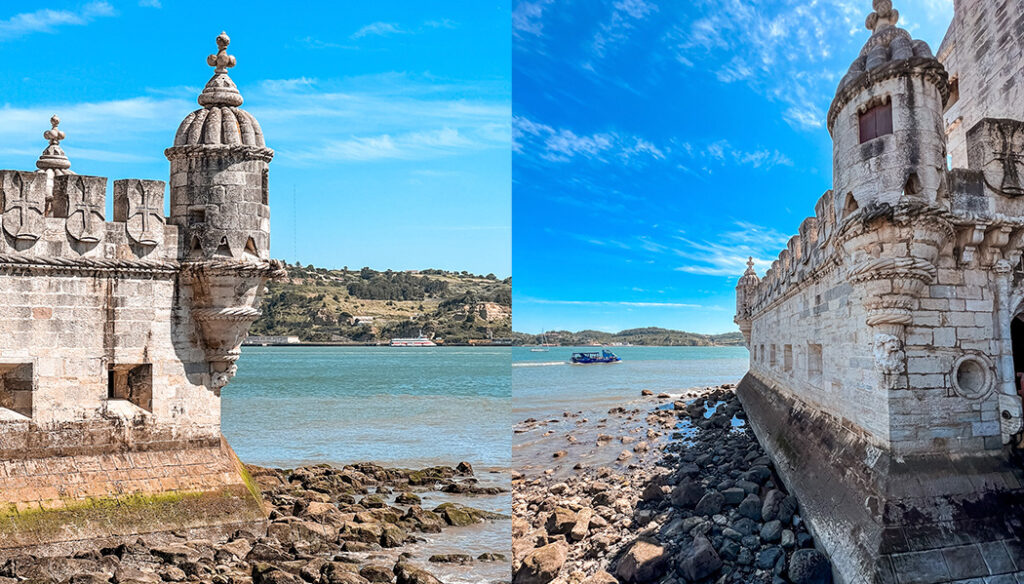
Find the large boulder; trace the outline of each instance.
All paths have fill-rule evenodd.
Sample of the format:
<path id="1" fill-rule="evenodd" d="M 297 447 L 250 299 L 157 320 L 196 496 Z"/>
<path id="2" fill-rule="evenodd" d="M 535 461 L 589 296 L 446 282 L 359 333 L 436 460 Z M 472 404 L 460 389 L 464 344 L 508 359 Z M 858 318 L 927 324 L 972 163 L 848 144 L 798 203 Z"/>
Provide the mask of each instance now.
<path id="1" fill-rule="evenodd" d="M 393 569 L 396 579 L 396 584 L 443 584 L 443 582 L 425 570 L 412 565 L 407 562 L 401 560 L 396 563 Z"/>
<path id="2" fill-rule="evenodd" d="M 722 566 L 722 561 L 709 540 L 702 535 L 698 535 L 694 540 L 691 546 L 682 553 L 677 565 L 677 573 L 687 581 L 694 582 L 702 580 L 717 572 Z"/>
<path id="3" fill-rule="evenodd" d="M 545 528 L 548 533 L 553 535 L 564 534 L 568 534 L 573 528 L 577 519 L 577 514 L 571 510 L 557 506 L 546 521 Z"/>
<path id="4" fill-rule="evenodd" d="M 699 516 L 712 516 L 721 512 L 725 502 L 724 496 L 717 491 L 710 491 L 702 497 L 696 505 L 694 509 L 694 513 Z"/>
<path id="5" fill-rule="evenodd" d="M 684 479 L 671 491 L 670 498 L 671 504 L 676 507 L 683 508 L 691 508 L 695 506 L 706 493 L 700 484 L 688 479 Z"/>
<path id="6" fill-rule="evenodd" d="M 621 581 L 629 583 L 644 583 L 656 581 L 664 574 L 668 557 L 663 547 L 654 540 L 641 539 L 634 542 L 620 558 L 616 568 L 615 574 Z"/>
<path id="7" fill-rule="evenodd" d="M 540 547 L 527 554 L 513 577 L 513 584 L 546 584 L 554 579 L 558 574 L 566 560 L 569 545 L 561 541 L 556 542 Z"/>

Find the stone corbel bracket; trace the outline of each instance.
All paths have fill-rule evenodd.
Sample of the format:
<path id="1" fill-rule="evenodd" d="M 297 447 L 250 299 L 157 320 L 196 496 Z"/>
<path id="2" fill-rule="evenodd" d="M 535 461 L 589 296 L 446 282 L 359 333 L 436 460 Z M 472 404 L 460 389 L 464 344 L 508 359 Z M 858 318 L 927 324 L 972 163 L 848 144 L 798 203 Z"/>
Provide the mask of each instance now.
<path id="1" fill-rule="evenodd" d="M 192 294 L 191 316 L 197 325 L 210 369 L 209 387 L 217 396 L 238 370 L 235 364 L 240 356 L 240 346 L 251 325 L 262 314 L 258 308 L 266 281 L 284 276 L 283 264 L 277 260 L 252 262 L 224 260 L 184 262 L 181 270 L 182 284 L 191 288 Z"/>

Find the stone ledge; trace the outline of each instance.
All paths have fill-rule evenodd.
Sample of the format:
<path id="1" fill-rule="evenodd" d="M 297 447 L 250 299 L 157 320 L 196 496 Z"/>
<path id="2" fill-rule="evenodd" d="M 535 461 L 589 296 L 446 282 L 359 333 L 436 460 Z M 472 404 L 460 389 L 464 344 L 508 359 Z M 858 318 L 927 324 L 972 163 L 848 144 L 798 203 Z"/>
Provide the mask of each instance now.
<path id="1" fill-rule="evenodd" d="M 1024 473 L 1004 456 L 979 454 L 975 457 L 938 456 L 895 458 L 837 419 L 805 404 L 785 389 L 767 384 L 749 372 L 736 389 L 756 436 L 772 458 L 784 483 L 800 499 L 803 517 L 834 564 L 836 581 L 842 584 L 903 582 L 913 572 L 919 584 L 936 584 L 964 579 L 1015 573 L 1017 566 L 1002 568 L 987 565 L 968 575 L 938 571 L 931 575 L 913 571 L 919 559 L 972 554 L 972 545 L 996 555 L 991 546 L 998 544 L 1011 551 L 1021 550 L 1024 530 Z M 842 574 L 858 576 L 844 580 Z"/>

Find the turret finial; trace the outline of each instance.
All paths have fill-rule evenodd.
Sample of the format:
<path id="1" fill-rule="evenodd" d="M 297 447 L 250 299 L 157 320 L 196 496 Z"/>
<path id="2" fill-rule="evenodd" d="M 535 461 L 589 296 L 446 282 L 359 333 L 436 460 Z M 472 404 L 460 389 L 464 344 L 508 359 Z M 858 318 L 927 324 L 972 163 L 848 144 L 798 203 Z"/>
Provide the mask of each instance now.
<path id="1" fill-rule="evenodd" d="M 236 65 L 236 58 L 226 52 L 230 42 L 230 37 L 223 31 L 216 39 L 218 50 L 216 54 L 207 56 L 207 64 L 215 68 L 214 75 L 207 83 L 198 99 L 199 104 L 205 107 L 236 107 L 242 105 L 243 99 L 236 86 L 226 71 Z"/>
<path id="2" fill-rule="evenodd" d="M 744 275 L 756 274 L 754 267 L 754 262 L 752 256 L 748 256 L 747 268 Z"/>
<path id="3" fill-rule="evenodd" d="M 893 8 L 891 0 L 873 0 L 873 4 L 874 12 L 868 15 L 865 24 L 866 28 L 874 33 L 889 27 L 896 25 L 899 19 L 899 11 Z"/>
<path id="4" fill-rule="evenodd" d="M 209 55 L 207 59 L 207 63 L 216 68 L 215 73 L 226 73 L 228 68 L 236 66 L 236 59 L 233 55 L 228 55 L 226 51 L 230 43 L 230 37 L 223 31 L 217 36 L 216 41 L 219 51 L 214 55 Z"/>
<path id="5" fill-rule="evenodd" d="M 56 114 L 50 118 L 51 128 L 43 133 L 44 138 L 48 140 L 49 144 L 44 150 L 37 161 L 36 166 L 39 172 L 50 172 L 57 175 L 64 174 L 75 174 L 69 171 L 71 164 L 59 143 L 66 137 L 65 132 L 59 129 L 60 119 Z"/>

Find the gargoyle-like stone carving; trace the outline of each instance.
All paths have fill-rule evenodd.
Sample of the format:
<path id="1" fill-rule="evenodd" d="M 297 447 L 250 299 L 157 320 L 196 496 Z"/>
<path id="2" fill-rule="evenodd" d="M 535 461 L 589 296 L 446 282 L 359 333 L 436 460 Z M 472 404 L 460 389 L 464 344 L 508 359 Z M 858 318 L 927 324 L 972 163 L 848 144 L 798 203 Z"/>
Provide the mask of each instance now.
<path id="1" fill-rule="evenodd" d="M 156 246 L 162 241 L 165 218 L 163 213 L 164 183 L 160 181 L 130 179 L 114 181 L 114 221 L 125 222 L 127 234 L 134 243 L 144 246 Z"/>
<path id="2" fill-rule="evenodd" d="M 8 236 L 21 241 L 35 241 L 41 236 L 44 229 L 44 216 L 46 176 L 42 174 L 13 171 L 3 171 L 0 175 L 0 191 L 3 203 L 3 230 Z"/>
<path id="3" fill-rule="evenodd" d="M 54 217 L 66 217 L 66 228 L 68 235 L 77 241 L 85 243 L 96 243 L 102 239 L 105 231 L 104 216 L 106 178 L 80 175 L 63 175 L 54 177 Z"/>
<path id="4" fill-rule="evenodd" d="M 883 333 L 877 333 L 874 338 L 872 346 L 876 369 L 887 387 L 892 387 L 894 378 L 905 371 L 906 354 L 903 350 L 903 342 L 897 337 L 891 334 Z"/>

